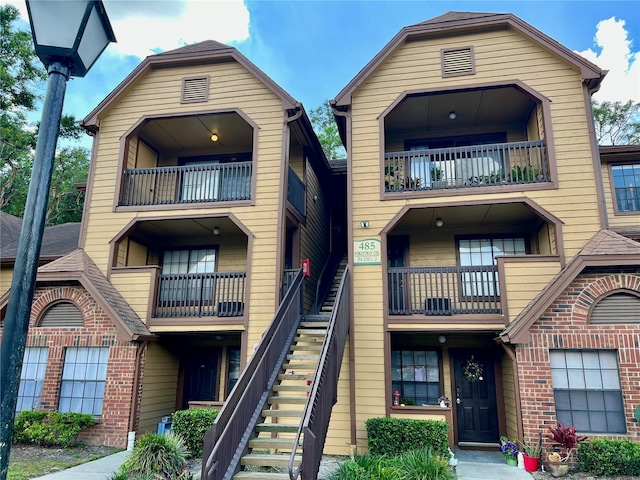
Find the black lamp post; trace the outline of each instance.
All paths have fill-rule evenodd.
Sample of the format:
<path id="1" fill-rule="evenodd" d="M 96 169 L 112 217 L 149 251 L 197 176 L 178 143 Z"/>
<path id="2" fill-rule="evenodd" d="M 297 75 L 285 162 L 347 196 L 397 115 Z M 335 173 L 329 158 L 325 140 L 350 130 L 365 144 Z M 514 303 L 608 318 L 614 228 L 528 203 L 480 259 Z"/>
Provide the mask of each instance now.
<path id="1" fill-rule="evenodd" d="M 34 291 L 49 191 L 67 81 L 70 76 L 84 77 L 88 71 L 109 43 L 116 40 L 101 0 L 66 0 L 62 1 L 26 0 L 36 53 L 48 70 L 49 77 L 28 192 L 11 285 L 0 350 L 0 386 L 2 395 L 0 414 L 0 480 L 6 479 L 20 378 Z"/>

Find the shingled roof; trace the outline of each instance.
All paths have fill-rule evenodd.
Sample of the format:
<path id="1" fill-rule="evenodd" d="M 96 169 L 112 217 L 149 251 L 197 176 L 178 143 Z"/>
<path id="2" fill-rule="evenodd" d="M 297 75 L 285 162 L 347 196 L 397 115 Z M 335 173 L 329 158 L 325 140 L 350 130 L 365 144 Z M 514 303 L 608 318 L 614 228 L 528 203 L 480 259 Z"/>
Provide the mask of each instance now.
<path id="1" fill-rule="evenodd" d="M 587 267 L 608 267 L 636 265 L 640 265 L 640 243 L 630 239 L 610 230 L 601 230 L 595 234 L 583 248 L 549 283 L 509 325 L 500 333 L 498 339 L 506 343 L 526 343 L 528 335 L 528 330 L 558 296 Z"/>
<path id="2" fill-rule="evenodd" d="M 128 340 L 142 340 L 155 338 L 144 323 L 118 291 L 102 273 L 98 267 L 82 249 L 77 249 L 67 255 L 38 268 L 37 282 L 78 281 L 92 296 L 108 314 L 121 335 Z"/>

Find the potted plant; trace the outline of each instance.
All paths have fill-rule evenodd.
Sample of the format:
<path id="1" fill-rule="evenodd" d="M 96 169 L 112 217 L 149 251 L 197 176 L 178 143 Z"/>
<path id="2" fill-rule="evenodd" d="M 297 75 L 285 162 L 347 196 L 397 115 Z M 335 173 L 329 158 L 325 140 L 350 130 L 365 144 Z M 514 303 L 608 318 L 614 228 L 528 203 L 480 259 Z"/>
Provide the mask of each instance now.
<path id="1" fill-rule="evenodd" d="M 539 465 L 539 461 L 541 453 L 541 446 L 540 442 L 528 442 L 520 442 L 523 451 L 524 467 L 527 472 L 534 472 L 538 470 Z"/>
<path id="2" fill-rule="evenodd" d="M 517 466 L 518 460 L 517 461 L 518 449 L 518 445 L 510 440 L 506 436 L 502 436 L 500 439 L 500 446 L 499 450 L 504 456 L 506 460 L 508 465 Z"/>
<path id="3" fill-rule="evenodd" d="M 567 476 L 570 464 L 569 462 L 572 454 L 577 448 L 580 442 L 585 440 L 587 437 L 577 435 L 575 426 L 569 427 L 559 421 L 556 427 L 549 427 L 549 433 L 547 437 L 551 442 L 551 446 L 555 450 L 547 454 L 547 459 L 550 471 L 553 477 L 562 477 Z"/>

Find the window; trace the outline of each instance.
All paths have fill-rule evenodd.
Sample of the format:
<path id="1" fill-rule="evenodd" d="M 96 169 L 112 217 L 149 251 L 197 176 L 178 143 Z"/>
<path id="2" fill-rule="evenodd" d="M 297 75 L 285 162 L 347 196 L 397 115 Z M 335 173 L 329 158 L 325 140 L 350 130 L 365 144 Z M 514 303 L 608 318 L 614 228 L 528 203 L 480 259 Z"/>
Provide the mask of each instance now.
<path id="1" fill-rule="evenodd" d="M 16 411 L 17 412 L 24 410 L 39 410 L 43 386 L 48 356 L 48 348 L 38 348 L 26 347 L 24 354 Z"/>
<path id="2" fill-rule="evenodd" d="M 228 359 L 228 381 L 227 398 L 230 393 L 238 379 L 240 375 L 240 349 L 236 347 L 229 347 L 227 351 Z"/>
<path id="3" fill-rule="evenodd" d="M 208 248 L 204 249 L 165 251 L 163 256 L 162 275 L 167 277 L 161 284 L 160 295 L 160 301 L 175 303 L 193 302 L 198 303 L 202 300 L 212 301 L 213 297 L 214 280 L 213 275 L 205 275 L 215 273 L 216 253 L 216 248 Z"/>
<path id="4" fill-rule="evenodd" d="M 89 348 L 85 347 L 79 348 L 66 348 L 62 377 L 58 410 L 64 412 L 89 413 L 97 417 L 101 414 L 103 401 L 109 353 L 109 348 Z"/>
<path id="5" fill-rule="evenodd" d="M 590 351 L 570 350 L 551 350 L 550 359 L 557 420 L 568 425 L 576 425 L 577 430 L 581 432 L 604 433 L 626 433 L 626 428 L 616 351 L 606 350 Z"/>
<path id="6" fill-rule="evenodd" d="M 481 268 L 485 267 L 494 267 L 496 263 L 495 256 L 500 255 L 515 255 L 526 254 L 527 250 L 524 238 L 479 238 L 475 239 L 460 239 L 458 243 L 460 266 L 465 267 L 473 267 L 462 271 L 462 288 L 464 296 L 500 296 L 497 268 Z"/>
<path id="7" fill-rule="evenodd" d="M 392 392 L 398 391 L 403 403 L 420 405 L 427 404 L 436 404 L 440 394 L 440 382 L 439 353 L 434 350 L 392 350 L 391 355 L 392 385 Z"/>
<path id="8" fill-rule="evenodd" d="M 635 164 L 617 165 L 611 167 L 618 212 L 640 212 L 640 163 Z"/>

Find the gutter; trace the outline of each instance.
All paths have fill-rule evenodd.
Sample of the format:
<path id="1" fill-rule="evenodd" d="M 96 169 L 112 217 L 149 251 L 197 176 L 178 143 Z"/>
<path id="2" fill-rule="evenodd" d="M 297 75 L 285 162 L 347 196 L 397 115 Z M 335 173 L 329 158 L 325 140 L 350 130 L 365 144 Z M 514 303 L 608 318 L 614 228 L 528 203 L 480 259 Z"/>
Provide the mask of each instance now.
<path id="1" fill-rule="evenodd" d="M 136 354 L 135 363 L 134 380 L 130 413 L 128 428 L 128 432 L 132 432 L 134 431 L 137 418 L 137 411 L 139 400 L 139 396 L 138 394 L 141 365 L 143 353 L 146 351 L 149 341 L 145 339 L 138 347 Z"/>

